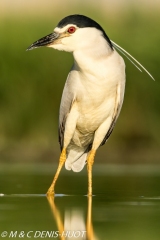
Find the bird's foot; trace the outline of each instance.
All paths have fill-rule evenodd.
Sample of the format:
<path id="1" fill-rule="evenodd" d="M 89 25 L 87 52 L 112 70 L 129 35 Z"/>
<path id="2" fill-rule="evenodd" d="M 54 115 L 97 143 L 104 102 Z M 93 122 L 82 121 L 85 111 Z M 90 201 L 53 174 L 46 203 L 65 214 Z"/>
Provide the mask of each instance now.
<path id="1" fill-rule="evenodd" d="M 49 197 L 54 197 L 55 193 L 53 189 L 49 188 L 46 194 L 48 198 Z"/>
<path id="2" fill-rule="evenodd" d="M 93 197 L 92 192 L 88 192 L 87 196 L 90 197 L 92 197 L 92 195 Z"/>

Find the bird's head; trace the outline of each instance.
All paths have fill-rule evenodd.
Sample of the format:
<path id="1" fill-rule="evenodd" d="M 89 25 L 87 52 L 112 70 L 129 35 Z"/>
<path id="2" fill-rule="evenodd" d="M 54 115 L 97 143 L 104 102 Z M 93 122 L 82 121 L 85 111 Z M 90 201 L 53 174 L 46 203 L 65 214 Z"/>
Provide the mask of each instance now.
<path id="1" fill-rule="evenodd" d="M 98 23 L 91 19 L 85 16 L 81 15 L 71 15 L 66 17 L 59 22 L 57 26 L 52 33 L 38 40 L 31 45 L 27 50 L 32 50 L 32 49 L 44 46 L 51 47 L 55 49 L 69 52 L 73 52 L 78 49 L 87 48 L 92 46 L 92 44 L 94 45 L 98 45 L 100 40 L 101 39 L 105 39 L 108 46 L 108 47 L 112 49 L 112 44 L 110 40 L 102 28 Z"/>

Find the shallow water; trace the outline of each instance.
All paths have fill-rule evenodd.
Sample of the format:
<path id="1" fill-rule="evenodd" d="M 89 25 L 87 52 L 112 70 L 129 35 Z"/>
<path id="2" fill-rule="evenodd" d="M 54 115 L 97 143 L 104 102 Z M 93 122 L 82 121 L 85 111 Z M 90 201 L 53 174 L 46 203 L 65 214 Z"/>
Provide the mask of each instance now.
<path id="1" fill-rule="evenodd" d="M 156 240 L 160 239 L 160 169 L 156 166 L 121 166 L 95 165 L 93 173 L 93 192 L 94 196 L 90 198 L 86 197 L 87 187 L 87 174 L 86 170 L 78 174 L 63 170 L 57 182 L 55 198 L 47 198 L 45 193 L 51 182 L 56 168 L 50 165 L 41 165 L 37 163 L 36 165 L 2 165 L 0 172 L 0 232 L 1 238 L 9 239 L 13 238 L 34 239 L 38 239 L 42 238 L 49 239 L 91 239 L 128 240 Z"/>

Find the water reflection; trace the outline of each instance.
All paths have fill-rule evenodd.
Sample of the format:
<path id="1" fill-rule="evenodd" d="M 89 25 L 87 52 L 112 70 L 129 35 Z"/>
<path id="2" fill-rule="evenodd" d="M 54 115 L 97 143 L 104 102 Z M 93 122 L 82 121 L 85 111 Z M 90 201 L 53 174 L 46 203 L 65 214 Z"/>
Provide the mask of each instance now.
<path id="1" fill-rule="evenodd" d="M 36 165 L 36 171 L 31 168 L 25 168 L 25 171 L 14 169 L 10 170 L 1 168 L 0 171 L 0 236 L 6 231 L 8 235 L 4 240 L 8 240 L 15 236 L 18 240 L 23 233 L 23 239 L 39 239 L 43 238 L 48 239 L 59 239 L 57 232 L 60 233 L 60 239 L 66 239 L 68 238 L 62 235 L 63 231 L 85 231 L 84 237 L 81 236 L 73 238 L 69 235 L 68 239 L 96 239 L 102 240 L 106 239 L 111 240 L 115 239 L 122 240 L 126 239 L 133 240 L 148 240 L 152 239 L 156 240 L 160 240 L 160 192 L 159 188 L 160 184 L 160 172 L 157 167 L 145 173 L 139 169 L 133 172 L 133 166 L 127 168 L 127 174 L 119 171 L 115 167 L 112 175 L 105 172 L 96 170 L 94 180 L 94 192 L 96 195 L 91 198 L 84 196 L 86 189 L 86 179 L 84 175 L 75 175 L 73 180 L 73 175 L 62 175 L 61 179 L 58 183 L 57 190 L 64 194 L 56 194 L 54 199 L 52 198 L 47 199 L 45 194 L 40 194 L 45 192 L 52 174 L 44 173 L 44 168 L 39 172 Z"/>
<path id="2" fill-rule="evenodd" d="M 82 240 L 98 240 L 97 236 L 95 236 L 95 235 L 92 222 L 92 198 L 90 195 L 88 198 L 87 214 L 87 218 L 85 220 L 84 213 L 84 209 L 80 208 L 75 208 L 69 207 L 71 208 L 65 208 L 64 213 L 64 220 L 63 220 L 59 210 L 55 203 L 55 198 L 51 197 L 47 197 L 47 199 L 51 208 L 52 213 L 54 218 L 56 222 L 59 233 L 59 235 L 61 240 L 75 239 Z"/>

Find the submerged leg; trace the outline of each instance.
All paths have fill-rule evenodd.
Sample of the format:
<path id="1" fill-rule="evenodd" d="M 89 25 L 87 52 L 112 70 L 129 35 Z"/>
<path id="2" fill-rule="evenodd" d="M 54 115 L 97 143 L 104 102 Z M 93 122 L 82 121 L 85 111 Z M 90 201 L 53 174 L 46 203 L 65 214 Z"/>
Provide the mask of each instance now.
<path id="1" fill-rule="evenodd" d="M 47 192 L 47 196 L 55 195 L 54 194 L 54 190 L 55 184 L 58 178 L 60 172 L 64 163 L 66 160 L 66 150 L 64 147 L 63 149 L 60 156 L 59 163 L 57 170 L 52 183 L 50 187 Z"/>
<path id="2" fill-rule="evenodd" d="M 88 196 L 92 196 L 92 166 L 94 162 L 94 161 L 96 150 L 92 149 L 89 154 L 88 156 L 87 163 L 88 177 Z"/>

